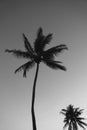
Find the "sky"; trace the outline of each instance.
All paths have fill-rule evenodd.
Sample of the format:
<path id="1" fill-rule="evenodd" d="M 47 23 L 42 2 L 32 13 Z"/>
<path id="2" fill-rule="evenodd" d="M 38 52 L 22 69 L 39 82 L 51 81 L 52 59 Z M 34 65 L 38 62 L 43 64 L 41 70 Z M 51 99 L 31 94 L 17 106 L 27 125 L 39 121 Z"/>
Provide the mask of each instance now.
<path id="1" fill-rule="evenodd" d="M 37 130 L 53 130 L 63 129 L 63 121 L 64 117 L 60 113 L 61 109 L 66 107 L 67 105 L 72 104 L 76 107 L 81 107 L 79 108 L 84 109 L 83 116 L 87 118 L 87 62 L 87 1 L 85 0 L 0 0 L 0 130 L 32 130 L 31 109 L 31 104 L 32 90 L 34 78 L 35 74 L 36 66 L 29 71 L 27 75 L 27 78 L 23 78 L 22 72 L 18 73 L 15 76 L 14 72 L 20 65 L 25 63 L 27 61 L 23 59 L 18 59 L 11 55 L 4 52 L 5 49 L 24 49 L 24 46 L 22 34 L 23 32 L 27 36 L 32 46 L 36 37 L 36 33 L 39 27 L 43 27 L 43 32 L 46 36 L 49 33 L 53 33 L 53 38 L 50 44 L 47 48 L 49 48 L 61 44 L 66 44 L 70 50 L 62 52 L 59 56 L 55 58 L 62 61 L 64 66 L 66 66 L 67 70 L 66 72 L 61 70 L 52 70 L 42 63 L 40 65 L 39 73 L 37 82 L 36 93 L 35 108 L 35 112 L 37 124 Z"/>

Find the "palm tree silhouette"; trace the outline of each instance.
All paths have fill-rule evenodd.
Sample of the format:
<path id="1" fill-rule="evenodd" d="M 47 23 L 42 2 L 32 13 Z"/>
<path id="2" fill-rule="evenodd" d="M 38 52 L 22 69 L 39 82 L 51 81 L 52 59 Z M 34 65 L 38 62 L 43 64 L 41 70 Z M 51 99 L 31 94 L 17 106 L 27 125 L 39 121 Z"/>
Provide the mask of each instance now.
<path id="1" fill-rule="evenodd" d="M 43 62 L 48 66 L 54 69 L 60 69 L 65 71 L 67 69 L 62 65 L 60 64 L 63 63 L 59 61 L 55 61 L 54 58 L 55 55 L 60 53 L 65 49 L 67 50 L 68 49 L 66 45 L 62 44 L 59 45 L 51 48 L 47 50 L 45 50 L 46 45 L 49 44 L 52 38 L 52 34 L 50 32 L 47 36 L 43 35 L 43 31 L 41 27 L 40 27 L 37 32 L 37 36 L 34 42 L 33 47 L 30 45 L 30 43 L 24 33 L 23 35 L 25 50 L 25 51 L 18 50 L 14 49 L 12 50 L 6 49 L 5 51 L 9 53 L 11 53 L 17 57 L 22 58 L 20 57 L 25 58 L 30 60 L 26 63 L 22 65 L 17 69 L 16 68 L 15 73 L 20 71 L 23 70 L 23 77 L 26 77 L 26 74 L 29 70 L 30 69 L 36 64 L 37 65 L 36 67 L 36 71 L 34 81 L 32 95 L 32 99 L 31 110 L 32 120 L 33 130 L 36 130 L 36 122 L 34 108 L 35 96 L 35 92 L 36 84 L 39 68 L 40 61 L 41 62 Z"/>
<path id="2" fill-rule="evenodd" d="M 83 120 L 86 119 L 79 116 L 82 114 L 82 113 L 84 109 L 80 109 L 79 107 L 75 108 L 74 107 L 74 106 L 70 104 L 66 109 L 62 109 L 60 113 L 61 113 L 65 116 L 64 121 L 65 124 L 63 128 L 66 128 L 68 125 L 68 130 L 78 130 L 78 126 L 82 127 L 84 130 L 86 125 L 87 127 L 87 124 L 81 120 Z"/>

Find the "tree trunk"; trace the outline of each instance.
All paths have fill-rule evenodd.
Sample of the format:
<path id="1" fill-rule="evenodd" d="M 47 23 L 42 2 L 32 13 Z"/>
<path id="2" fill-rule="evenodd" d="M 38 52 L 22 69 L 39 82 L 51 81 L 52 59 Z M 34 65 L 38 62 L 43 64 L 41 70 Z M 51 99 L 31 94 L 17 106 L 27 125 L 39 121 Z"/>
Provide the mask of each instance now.
<path id="1" fill-rule="evenodd" d="M 36 126 L 36 122 L 34 109 L 35 97 L 35 91 L 37 78 L 39 69 L 39 63 L 37 63 L 36 74 L 35 75 L 33 87 L 32 98 L 32 104 L 31 108 L 32 120 L 33 130 L 37 130 Z"/>

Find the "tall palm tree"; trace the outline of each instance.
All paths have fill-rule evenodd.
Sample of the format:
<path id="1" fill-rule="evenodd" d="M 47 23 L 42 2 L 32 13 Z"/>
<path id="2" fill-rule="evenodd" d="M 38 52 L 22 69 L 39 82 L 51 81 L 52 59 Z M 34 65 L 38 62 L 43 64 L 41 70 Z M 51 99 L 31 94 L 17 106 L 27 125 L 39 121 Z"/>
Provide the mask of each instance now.
<path id="1" fill-rule="evenodd" d="M 43 31 L 41 27 L 40 27 L 37 32 L 37 36 L 34 42 L 33 47 L 32 47 L 30 43 L 24 33 L 23 35 L 25 50 L 25 51 L 13 49 L 13 50 L 6 49 L 5 51 L 9 53 L 11 53 L 17 57 L 20 58 L 25 58 L 29 60 L 28 62 L 22 65 L 17 69 L 16 68 L 15 73 L 20 71 L 23 70 L 23 77 L 26 77 L 26 74 L 30 68 L 31 69 L 36 63 L 36 72 L 34 80 L 32 95 L 32 101 L 31 108 L 32 120 L 33 130 L 36 130 L 36 122 L 34 109 L 35 95 L 36 84 L 39 68 L 39 64 L 42 62 L 46 63 L 45 64 L 53 69 L 60 69 L 65 71 L 67 69 L 62 65 L 60 64 L 63 63 L 59 61 L 55 61 L 54 58 L 55 55 L 60 53 L 64 50 L 66 49 L 66 50 L 68 49 L 66 45 L 62 44 L 51 48 L 47 50 L 45 50 L 46 45 L 49 44 L 52 38 L 52 34 L 51 33 L 45 36 L 44 34 L 43 36 Z"/>
<path id="2" fill-rule="evenodd" d="M 68 130 L 78 130 L 78 126 L 82 127 L 84 130 L 86 125 L 87 127 L 87 124 L 81 120 L 84 120 L 86 118 L 80 117 L 81 113 L 82 115 L 83 109 L 78 108 L 80 107 L 74 108 L 74 106 L 70 104 L 66 109 L 62 109 L 61 112 L 64 116 L 65 116 L 64 121 L 65 124 L 63 128 L 67 127 L 68 125 Z"/>

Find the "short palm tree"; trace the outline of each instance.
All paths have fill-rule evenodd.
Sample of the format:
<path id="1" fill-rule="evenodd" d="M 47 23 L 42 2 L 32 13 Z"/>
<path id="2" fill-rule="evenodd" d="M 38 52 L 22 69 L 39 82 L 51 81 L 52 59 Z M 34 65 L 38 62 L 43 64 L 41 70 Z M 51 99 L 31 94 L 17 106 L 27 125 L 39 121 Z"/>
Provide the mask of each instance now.
<path id="1" fill-rule="evenodd" d="M 64 116 L 65 116 L 64 121 L 65 124 L 63 128 L 67 127 L 68 125 L 68 130 L 78 130 L 78 126 L 82 127 L 84 130 L 86 125 L 87 127 L 87 124 L 81 120 L 84 120 L 85 118 L 80 117 L 81 113 L 82 115 L 83 109 L 81 109 L 78 107 L 79 108 L 74 108 L 74 106 L 70 104 L 66 109 L 62 109 L 61 112 Z"/>
<path id="2" fill-rule="evenodd" d="M 54 58 L 55 55 L 60 53 L 64 50 L 66 49 L 66 50 L 68 49 L 66 45 L 62 44 L 51 48 L 47 50 L 45 50 L 46 45 L 49 44 L 52 38 L 52 34 L 51 33 L 47 35 L 48 36 L 43 35 L 43 31 L 41 27 L 38 30 L 36 40 L 34 41 L 33 48 L 30 43 L 24 33 L 23 35 L 25 50 L 25 51 L 18 50 L 14 49 L 12 50 L 6 49 L 5 51 L 9 53 L 11 53 L 17 57 L 22 58 L 20 57 L 25 58 L 29 60 L 28 62 L 22 65 L 17 69 L 16 68 L 15 73 L 20 71 L 23 70 L 23 77 L 26 77 L 26 74 L 29 70 L 30 69 L 36 64 L 36 72 L 33 86 L 32 97 L 32 101 L 31 110 L 32 118 L 33 130 L 36 130 L 36 122 L 34 109 L 35 95 L 35 91 L 37 78 L 38 74 L 39 66 L 40 62 L 43 62 L 48 66 L 54 69 L 60 69 L 65 71 L 67 69 L 62 65 L 60 64 L 63 63 L 59 61 L 55 61 Z"/>

